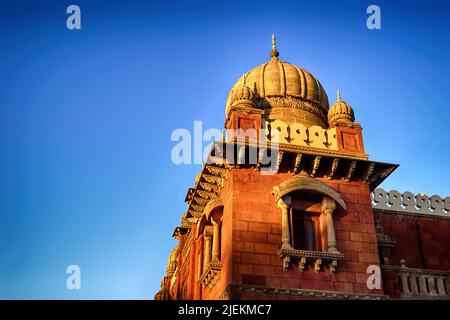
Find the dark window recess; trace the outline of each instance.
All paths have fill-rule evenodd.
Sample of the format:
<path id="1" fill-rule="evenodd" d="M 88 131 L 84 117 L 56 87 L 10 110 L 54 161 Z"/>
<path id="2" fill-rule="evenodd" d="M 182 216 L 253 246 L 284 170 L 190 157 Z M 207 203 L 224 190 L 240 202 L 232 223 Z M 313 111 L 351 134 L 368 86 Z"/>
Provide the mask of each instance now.
<path id="1" fill-rule="evenodd" d="M 291 224 L 292 244 L 294 248 L 300 250 L 321 251 L 320 234 L 319 223 L 319 216 L 305 212 L 296 210 L 291 210 Z"/>

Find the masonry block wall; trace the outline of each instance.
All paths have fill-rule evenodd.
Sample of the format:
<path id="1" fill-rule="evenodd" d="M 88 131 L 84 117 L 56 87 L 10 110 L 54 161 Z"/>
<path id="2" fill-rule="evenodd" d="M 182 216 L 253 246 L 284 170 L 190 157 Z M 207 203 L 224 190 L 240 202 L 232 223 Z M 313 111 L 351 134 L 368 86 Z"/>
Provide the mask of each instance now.
<path id="1" fill-rule="evenodd" d="M 324 179 L 322 181 L 341 194 L 348 207 L 346 211 L 338 208 L 334 213 L 334 220 L 338 250 L 344 254 L 344 259 L 340 263 L 334 275 L 330 274 L 328 269 L 317 273 L 310 267 L 301 273 L 297 268 L 291 268 L 287 271 L 283 270 L 282 260 L 276 255 L 281 246 L 281 215 L 272 193 L 273 187 L 293 176 L 289 174 L 264 175 L 253 169 L 240 169 L 231 171 L 232 191 L 232 283 L 237 284 L 278 288 L 309 289 L 368 294 L 383 294 L 383 290 L 368 290 L 366 283 L 368 276 L 366 272 L 368 266 L 374 264 L 379 265 L 377 242 L 369 189 L 367 185 L 362 183 L 343 182 L 337 182 Z M 259 297 L 248 293 L 239 298 L 264 298 L 273 299 L 278 297 Z"/>
<path id="2" fill-rule="evenodd" d="M 449 219 L 430 218 L 389 213 L 384 213 L 375 209 L 375 218 L 383 228 L 383 232 L 391 237 L 395 241 L 395 245 L 391 250 L 389 261 L 390 265 L 400 266 L 401 259 L 406 260 L 406 266 L 411 268 L 437 270 L 446 271 L 450 270 L 450 223 Z M 386 293 L 395 298 L 400 297 L 401 290 L 399 278 L 393 272 L 383 272 L 383 281 Z M 447 292 L 450 292 L 450 287 L 447 287 Z"/>

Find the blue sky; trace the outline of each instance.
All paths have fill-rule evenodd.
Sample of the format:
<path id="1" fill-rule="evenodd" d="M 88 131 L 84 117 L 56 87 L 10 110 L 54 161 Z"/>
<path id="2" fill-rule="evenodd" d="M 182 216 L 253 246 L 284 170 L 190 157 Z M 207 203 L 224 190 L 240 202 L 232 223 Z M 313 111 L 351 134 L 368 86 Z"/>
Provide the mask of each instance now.
<path id="1" fill-rule="evenodd" d="M 401 164 L 396 172 L 383 184 L 383 188 L 450 196 L 449 150 L 450 86 L 450 23 L 446 1 L 377 1 L 382 13 L 382 30 L 366 29 L 368 1 L 121 1 L 2 1 L 0 15 L 0 298 L 56 299 L 151 299 L 159 287 L 169 253 L 176 242 L 170 236 L 185 209 L 184 196 L 201 166 L 197 165 L 174 165 L 170 160 L 172 130 L 179 128 L 193 129 L 194 120 L 203 120 L 203 128 L 222 128 L 226 98 L 232 85 L 243 73 L 269 59 L 271 33 L 277 34 L 280 58 L 307 69 L 320 80 L 332 102 L 338 87 L 344 100 L 353 106 L 357 120 L 362 124 L 366 150 L 372 159 Z M 66 7 L 75 3 L 81 7 L 81 30 L 69 31 L 66 27 Z M 77 263 L 81 269 L 81 290 L 66 290 L 66 266 Z"/>

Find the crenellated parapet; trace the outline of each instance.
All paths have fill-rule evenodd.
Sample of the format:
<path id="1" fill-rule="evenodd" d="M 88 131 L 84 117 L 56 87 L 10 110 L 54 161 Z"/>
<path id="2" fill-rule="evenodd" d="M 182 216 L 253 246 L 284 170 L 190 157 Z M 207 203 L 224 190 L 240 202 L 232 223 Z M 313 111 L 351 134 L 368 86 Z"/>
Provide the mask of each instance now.
<path id="1" fill-rule="evenodd" d="M 450 197 L 442 198 L 437 195 L 429 196 L 423 193 L 415 195 L 409 191 L 401 193 L 395 189 L 388 192 L 380 188 L 378 188 L 372 192 L 372 200 L 373 208 L 400 212 L 436 215 L 450 217 Z"/>

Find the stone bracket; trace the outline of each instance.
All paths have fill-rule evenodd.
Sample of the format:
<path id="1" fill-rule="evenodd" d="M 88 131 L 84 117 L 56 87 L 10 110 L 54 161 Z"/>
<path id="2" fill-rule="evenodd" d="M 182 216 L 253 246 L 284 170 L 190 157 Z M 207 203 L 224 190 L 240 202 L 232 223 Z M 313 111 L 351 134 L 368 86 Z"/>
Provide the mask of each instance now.
<path id="1" fill-rule="evenodd" d="M 221 270 L 223 265 L 219 262 L 210 262 L 201 276 L 199 282 L 206 288 L 210 291 L 212 290 L 212 289 L 217 283 L 220 279 Z"/>
<path id="2" fill-rule="evenodd" d="M 339 261 L 341 261 L 345 256 L 341 253 L 336 253 L 316 251 L 303 250 L 289 249 L 283 249 L 283 248 L 278 251 L 278 256 L 283 259 L 283 266 L 285 271 L 289 270 L 290 265 L 294 263 L 298 263 L 298 270 L 302 273 L 305 269 L 307 264 L 311 264 L 314 268 L 314 271 L 318 273 L 321 271 L 322 266 L 326 265 L 330 267 L 329 268 L 331 274 L 335 273 Z"/>

